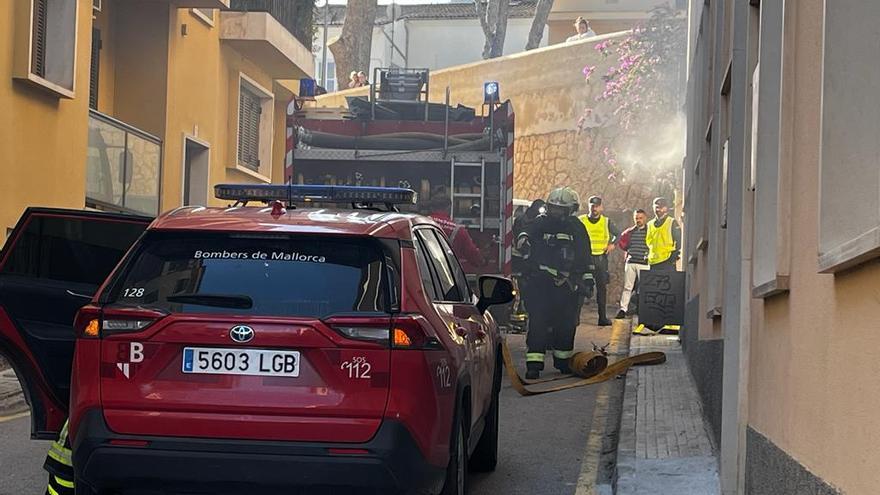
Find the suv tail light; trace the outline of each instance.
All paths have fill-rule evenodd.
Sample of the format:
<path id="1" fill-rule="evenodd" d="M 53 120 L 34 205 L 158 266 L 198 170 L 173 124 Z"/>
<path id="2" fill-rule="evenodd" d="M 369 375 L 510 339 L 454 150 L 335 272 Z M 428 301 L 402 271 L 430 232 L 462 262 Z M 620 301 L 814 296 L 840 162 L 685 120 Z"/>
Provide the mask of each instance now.
<path id="1" fill-rule="evenodd" d="M 326 324 L 346 338 L 360 341 L 371 342 L 387 347 L 390 337 L 391 317 L 334 317 L 325 321 Z"/>
<path id="2" fill-rule="evenodd" d="M 137 308 L 115 308 L 102 310 L 98 306 L 89 305 L 80 309 L 76 317 L 74 325 L 77 337 L 82 338 L 99 338 L 106 335 L 124 333 L 139 332 L 167 314 L 159 311 Z"/>
<path id="3" fill-rule="evenodd" d="M 424 317 L 420 315 L 402 315 L 394 318 L 392 328 L 392 348 L 404 349 L 442 350 L 443 346 L 439 339 L 428 330 L 430 328 Z"/>

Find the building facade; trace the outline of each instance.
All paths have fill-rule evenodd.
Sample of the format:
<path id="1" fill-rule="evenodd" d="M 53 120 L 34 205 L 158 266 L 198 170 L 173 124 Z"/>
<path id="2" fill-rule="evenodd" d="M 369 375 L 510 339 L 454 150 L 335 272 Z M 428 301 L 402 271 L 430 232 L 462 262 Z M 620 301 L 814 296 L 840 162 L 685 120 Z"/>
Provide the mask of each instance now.
<path id="1" fill-rule="evenodd" d="M 481 61 L 485 38 L 473 3 L 454 2 L 438 4 L 383 5 L 378 7 L 372 41 L 370 66 L 363 71 L 386 67 L 426 68 L 434 70 Z M 325 53 L 324 49 L 325 29 L 327 43 L 331 42 L 340 35 L 345 14 L 345 5 L 325 5 L 315 10 L 316 35 L 313 49 L 318 80 L 329 92 L 347 89 L 348 80 L 337 81 L 335 61 L 330 50 L 326 50 L 327 81 L 321 77 Z M 511 4 L 504 46 L 504 55 L 524 52 L 533 19 L 536 1 L 530 0 Z M 548 32 L 546 28 L 540 47 L 548 44 Z"/>
<path id="2" fill-rule="evenodd" d="M 820 0 L 774 1 L 693 0 L 690 7 L 690 51 L 688 94 L 688 144 L 684 172 L 686 249 L 688 267 L 687 318 L 682 341 L 719 447 L 723 494 L 780 494 L 875 493 L 880 479 L 880 460 L 872 455 L 880 435 L 874 379 L 880 347 L 874 340 L 880 315 L 880 181 L 880 141 L 876 137 L 880 116 L 880 104 L 874 94 L 880 80 L 880 65 L 870 62 L 880 43 L 880 3 L 845 0 L 830 2 Z"/>
<path id="3" fill-rule="evenodd" d="M 159 1 L 129 0 L 9 0 L 0 7 L 0 76 L 0 107 L 7 109 L 0 118 L 0 244 L 27 206 L 84 208 L 152 215 L 185 204 L 213 204 L 212 185 L 219 182 L 267 183 L 282 180 L 286 137 L 286 110 L 295 80 L 314 74 L 310 50 L 273 16 L 272 12 L 231 10 L 229 0 L 191 0 Z"/>

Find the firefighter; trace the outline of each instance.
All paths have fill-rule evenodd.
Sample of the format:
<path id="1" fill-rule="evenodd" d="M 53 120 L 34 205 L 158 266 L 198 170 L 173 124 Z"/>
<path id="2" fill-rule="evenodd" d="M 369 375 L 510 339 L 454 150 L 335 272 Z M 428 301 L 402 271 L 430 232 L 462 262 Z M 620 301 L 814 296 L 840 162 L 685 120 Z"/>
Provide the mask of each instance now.
<path id="1" fill-rule="evenodd" d="M 44 465 L 44 469 L 49 472 L 49 478 L 46 490 L 46 495 L 74 495 L 74 472 L 72 462 L 72 453 L 68 436 L 68 423 L 65 422 L 58 439 L 51 444 Z"/>
<path id="2" fill-rule="evenodd" d="M 526 378 L 532 380 L 537 379 L 544 367 L 544 354 L 549 349 L 553 349 L 554 366 L 563 373 L 570 373 L 569 359 L 573 354 L 575 332 L 579 323 L 581 294 L 586 288 L 585 276 L 591 264 L 588 233 L 574 215 L 579 207 L 579 198 L 576 192 L 570 188 L 556 188 L 549 194 L 546 204 L 546 213 L 540 215 L 517 237 L 517 246 L 524 259 L 523 285 L 530 321 L 527 337 Z"/>
<path id="3" fill-rule="evenodd" d="M 608 326 L 612 323 L 607 317 L 607 285 L 609 281 L 608 264 L 608 254 L 614 251 L 619 232 L 609 218 L 604 215 L 604 208 L 602 200 L 599 196 L 591 196 L 589 200 L 589 213 L 579 216 L 580 220 L 587 231 L 591 240 L 590 250 L 595 264 L 594 274 L 596 287 L 596 300 L 598 312 L 598 326 Z"/>

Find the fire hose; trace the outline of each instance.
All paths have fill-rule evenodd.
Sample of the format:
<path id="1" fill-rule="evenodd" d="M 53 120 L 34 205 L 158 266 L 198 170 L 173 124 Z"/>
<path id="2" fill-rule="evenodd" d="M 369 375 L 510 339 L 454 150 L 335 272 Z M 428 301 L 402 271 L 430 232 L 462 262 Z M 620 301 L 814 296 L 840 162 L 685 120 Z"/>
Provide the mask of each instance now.
<path id="1" fill-rule="evenodd" d="M 627 357 L 609 364 L 607 355 L 603 349 L 577 352 L 570 358 L 569 364 L 573 374 L 542 380 L 528 381 L 521 378 L 518 373 L 506 341 L 502 345 L 502 354 L 504 364 L 514 389 L 522 396 L 531 396 L 571 389 L 603 382 L 625 373 L 630 367 L 638 365 L 658 365 L 666 362 L 666 355 L 662 352 L 649 352 Z M 531 386 L 568 378 L 581 378 L 576 381 L 538 390 L 528 388 Z"/>

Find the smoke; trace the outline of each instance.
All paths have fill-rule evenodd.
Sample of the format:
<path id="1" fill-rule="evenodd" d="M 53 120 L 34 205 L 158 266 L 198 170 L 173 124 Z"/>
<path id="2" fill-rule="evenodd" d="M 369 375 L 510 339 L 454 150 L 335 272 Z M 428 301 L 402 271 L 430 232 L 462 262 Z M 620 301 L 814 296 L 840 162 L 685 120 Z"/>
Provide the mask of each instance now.
<path id="1" fill-rule="evenodd" d="M 682 111 L 684 88 L 684 69 L 686 57 L 686 25 L 682 13 L 667 6 L 652 10 L 650 18 L 645 25 L 636 27 L 629 38 L 622 41 L 607 41 L 594 48 L 613 63 L 602 78 L 604 91 L 596 98 L 598 108 L 588 109 L 580 124 L 581 128 L 606 128 L 604 139 L 600 138 L 605 163 L 610 168 L 609 180 L 664 186 L 675 187 L 676 172 L 681 166 L 685 154 L 686 132 L 686 117 Z M 595 67 L 587 66 L 583 71 L 588 80 L 592 77 Z"/>
<path id="2" fill-rule="evenodd" d="M 686 117 L 681 111 L 664 118 L 659 118 L 653 122 L 647 122 L 640 126 L 638 132 L 619 138 L 616 145 L 618 161 L 622 168 L 627 171 L 632 180 L 637 180 L 641 177 L 652 177 L 659 176 L 674 170 L 681 165 L 685 155 L 686 129 Z"/>

